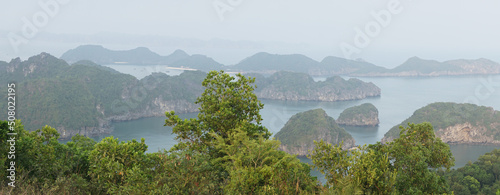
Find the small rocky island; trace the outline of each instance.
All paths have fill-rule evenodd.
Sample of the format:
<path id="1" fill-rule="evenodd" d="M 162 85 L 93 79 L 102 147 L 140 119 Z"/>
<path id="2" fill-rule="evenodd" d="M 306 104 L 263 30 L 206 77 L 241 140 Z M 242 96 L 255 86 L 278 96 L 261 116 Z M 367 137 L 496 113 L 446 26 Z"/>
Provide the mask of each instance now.
<path id="1" fill-rule="evenodd" d="M 487 144 L 500 145 L 500 112 L 495 110 L 491 107 L 479 106 L 472 104 L 468 104 L 446 103 L 440 102 L 430 104 L 415 111 L 413 115 L 400 124 L 395 126 L 388 131 L 382 140 L 382 142 L 387 142 L 391 141 L 399 136 L 399 126 L 403 126 L 406 127 L 408 123 L 416 123 L 429 122 L 433 125 L 436 136 L 440 138 L 443 142 L 451 144 Z"/>
<path id="2" fill-rule="evenodd" d="M 274 137 L 281 142 L 280 149 L 290 154 L 301 156 L 306 156 L 309 150 L 314 150 L 314 140 L 318 141 L 322 140 L 328 143 L 334 144 L 338 144 L 343 141 L 342 149 L 349 149 L 355 145 L 355 141 L 351 135 L 342 128 L 338 126 L 334 119 L 326 114 L 326 112 L 322 109 L 317 109 L 299 113 L 292 116 L 282 129 Z"/>
<path id="3" fill-rule="evenodd" d="M 364 103 L 364 104 L 357 106 L 351 107 L 344 110 L 340 115 L 336 122 L 340 125 L 353 126 L 376 126 L 379 124 L 378 111 L 378 110 L 373 104 L 369 103 Z"/>

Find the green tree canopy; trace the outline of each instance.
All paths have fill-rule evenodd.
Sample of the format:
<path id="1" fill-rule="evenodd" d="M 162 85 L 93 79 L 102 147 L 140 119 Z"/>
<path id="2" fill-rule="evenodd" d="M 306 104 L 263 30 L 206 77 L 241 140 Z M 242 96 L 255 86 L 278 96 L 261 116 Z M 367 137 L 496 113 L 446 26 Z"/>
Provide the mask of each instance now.
<path id="1" fill-rule="evenodd" d="M 202 84 L 206 88 L 203 94 L 197 98 L 196 104 L 200 104 L 200 112 L 197 119 L 183 120 L 176 115 L 174 111 L 168 112 L 166 114 L 165 126 L 173 126 L 173 133 L 177 134 L 176 138 L 180 143 L 173 148 L 180 149 L 189 146 L 190 148 L 202 151 L 212 146 L 212 142 L 214 139 L 213 135 L 219 135 L 225 138 L 238 127 L 248 132 L 250 137 L 256 136 L 261 133 L 267 139 L 271 135 L 267 129 L 261 125 L 262 118 L 259 112 L 264 106 L 253 92 L 256 87 L 251 84 L 255 82 L 255 78 L 248 78 L 240 74 L 236 75 L 237 79 L 221 71 L 210 71 Z"/>
<path id="2" fill-rule="evenodd" d="M 203 193 L 216 194 L 220 193 L 235 194 L 284 194 L 309 193 L 318 191 L 316 178 L 310 176 L 310 167 L 306 164 L 302 163 L 294 156 L 278 150 L 279 142 L 275 140 L 269 140 L 270 134 L 268 130 L 260 124 L 262 120 L 259 112 L 263 105 L 253 92 L 256 87 L 251 85 L 256 80 L 238 74 L 235 78 L 223 72 L 211 71 L 202 84 L 206 88 L 203 94 L 197 98 L 196 103 L 200 104 L 200 112 L 197 119 L 182 120 L 173 112 L 167 112 L 165 125 L 173 126 L 173 133 L 176 133 L 179 143 L 170 150 L 171 154 L 181 158 L 166 158 L 171 162 L 178 162 L 177 166 L 185 166 L 186 161 L 190 164 L 200 166 L 178 170 L 184 173 L 190 173 L 189 176 L 171 176 L 163 177 L 175 184 L 171 189 L 180 193 L 190 193 L 204 188 Z M 169 168 L 168 173 L 179 168 Z M 178 155 L 183 153 L 185 157 Z"/>
<path id="3" fill-rule="evenodd" d="M 379 142 L 368 146 L 363 146 L 357 149 L 349 151 L 345 151 L 338 145 L 333 146 L 322 141 L 316 143 L 316 147 L 311 153 L 310 157 L 315 165 L 326 177 L 329 185 L 337 192 L 344 193 L 348 190 L 360 189 L 364 193 L 389 194 L 395 193 L 410 194 L 424 194 L 447 193 L 448 187 L 443 177 L 439 176 L 434 169 L 440 168 L 444 168 L 448 169 L 454 165 L 454 159 L 448 145 L 442 142 L 439 138 L 435 137 L 432 125 L 428 123 L 421 124 L 408 124 L 407 128 L 401 127 L 400 137 L 389 143 L 384 145 Z"/>
<path id="4" fill-rule="evenodd" d="M 444 193 L 448 189 L 444 179 L 435 172 L 429 169 L 445 168 L 448 169 L 454 165 L 454 159 L 448 145 L 435 136 L 433 128 L 430 123 L 425 122 L 420 124 L 408 124 L 407 128 L 401 127 L 400 137 L 388 144 L 390 157 L 393 163 L 394 168 L 398 173 L 396 186 L 399 192 L 414 194 L 419 194 Z"/>

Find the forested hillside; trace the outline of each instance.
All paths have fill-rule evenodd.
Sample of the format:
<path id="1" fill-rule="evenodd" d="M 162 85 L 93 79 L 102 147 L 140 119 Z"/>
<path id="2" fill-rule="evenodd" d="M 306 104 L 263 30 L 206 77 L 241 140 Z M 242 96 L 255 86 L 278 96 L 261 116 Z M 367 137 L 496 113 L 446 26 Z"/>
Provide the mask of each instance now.
<path id="1" fill-rule="evenodd" d="M 408 123 L 415 123 L 430 122 L 434 127 L 436 135 L 442 139 L 445 143 L 464 143 L 487 144 L 500 144 L 500 112 L 497 111 L 490 107 L 480 106 L 472 104 L 463 104 L 438 102 L 430 104 L 415 111 L 412 116 L 407 119 L 400 124 L 393 127 L 386 133 L 383 140 L 385 141 L 389 141 L 398 136 L 399 131 L 398 126 L 407 126 Z"/>
<path id="2" fill-rule="evenodd" d="M 25 61 L 14 59 L 9 63 L 1 66 L 0 79 L 4 83 L 15 81 L 17 86 L 18 118 L 23 120 L 26 129 L 36 129 L 48 125 L 56 127 L 61 134 L 61 138 L 69 138 L 77 133 L 90 136 L 109 132 L 109 121 L 114 120 L 127 120 L 151 116 L 161 116 L 166 111 L 175 110 L 180 113 L 197 111 L 197 106 L 191 102 L 202 92 L 201 82 L 206 73 L 187 71 L 179 76 L 170 76 L 163 74 L 155 74 L 140 80 L 130 75 L 119 73 L 111 69 L 87 61 L 83 61 L 71 65 L 46 53 L 42 53 Z M 0 117 L 6 118 L 6 112 L 1 112 Z M 6 109 L 6 104 L 2 103 L 1 109 Z M 5 86 L 0 86 L 1 90 L 6 91 Z M 1 99 L 6 102 L 6 97 Z"/>
<path id="3" fill-rule="evenodd" d="M 463 167 L 453 170 L 449 172 L 440 172 L 446 180 L 452 192 L 453 190 L 455 195 L 482 194 L 499 194 L 500 186 L 500 149 L 496 149 L 479 157 L 476 162 L 470 162 Z"/>
<path id="4" fill-rule="evenodd" d="M 355 100 L 378 96 L 381 94 L 381 89 L 371 82 L 369 83 L 353 78 L 346 80 L 338 76 L 329 77 L 324 81 L 315 82 L 312 77 L 304 73 L 299 73 L 283 71 L 272 74 L 269 78 L 267 78 L 253 74 L 248 74 L 257 78 L 257 86 L 256 93 L 260 99 L 290 100 L 324 101 L 334 101 Z"/>

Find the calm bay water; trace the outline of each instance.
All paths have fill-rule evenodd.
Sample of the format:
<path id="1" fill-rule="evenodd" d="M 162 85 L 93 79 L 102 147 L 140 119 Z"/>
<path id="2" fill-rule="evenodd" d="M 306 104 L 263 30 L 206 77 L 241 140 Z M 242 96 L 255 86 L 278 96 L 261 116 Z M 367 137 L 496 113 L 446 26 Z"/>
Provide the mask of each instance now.
<path id="1" fill-rule="evenodd" d="M 488 106 L 500 111 L 500 74 L 492 76 L 472 76 L 415 78 L 393 77 L 388 78 L 364 77 L 359 79 L 368 82 L 372 82 L 381 88 L 383 94 L 379 97 L 352 101 L 330 102 L 308 101 L 289 101 L 261 100 L 265 105 L 261 113 L 264 125 L 274 134 L 280 130 L 292 115 L 315 108 L 323 108 L 330 117 L 337 118 L 342 111 L 347 108 L 369 102 L 378 107 L 380 124 L 378 127 L 344 127 L 355 139 L 357 145 L 377 143 L 389 129 L 411 116 L 414 111 L 431 103 L 440 102 L 474 103 L 479 105 Z M 130 121 L 113 123 L 114 129 L 112 135 L 121 140 L 128 140 L 145 138 L 149 148 L 149 152 L 154 152 L 172 147 L 176 142 L 171 128 L 163 126 L 165 117 L 153 117 Z M 469 161 L 474 161 L 481 155 L 499 147 L 495 146 L 471 145 L 451 145 L 450 147 L 455 158 L 455 168 L 463 166 Z M 171 75 L 178 75 L 183 71 L 167 69 L 163 66 L 107 65 L 121 72 L 133 75 L 139 78 L 146 76 L 152 72 L 164 72 Z M 195 118 L 197 113 L 181 114 L 182 118 Z M 324 77 L 319 77 L 314 80 L 324 80 Z M 307 163 L 309 159 L 301 159 Z M 319 175 L 315 171 L 314 175 Z"/>
<path id="2" fill-rule="evenodd" d="M 141 79 L 149 75 L 154 72 L 161 72 L 170 75 L 178 75 L 182 73 L 184 71 L 175 68 L 169 67 L 165 65 L 150 65 L 146 66 L 140 65 L 131 65 L 127 64 L 121 65 L 111 64 L 113 65 L 104 65 L 104 66 L 115 69 L 116 70 L 122 73 L 129 74 L 134 76 L 139 79 Z"/>

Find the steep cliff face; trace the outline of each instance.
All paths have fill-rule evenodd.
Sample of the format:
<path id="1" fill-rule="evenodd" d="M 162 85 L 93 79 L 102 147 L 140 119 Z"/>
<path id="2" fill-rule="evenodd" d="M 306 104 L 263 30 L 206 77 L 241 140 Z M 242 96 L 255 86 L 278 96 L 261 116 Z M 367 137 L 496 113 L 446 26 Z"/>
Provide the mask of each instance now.
<path id="1" fill-rule="evenodd" d="M 165 115 L 165 112 L 174 111 L 179 114 L 186 113 L 197 112 L 199 107 L 198 105 L 182 100 L 166 101 L 158 98 L 153 102 L 148 105 L 137 111 L 128 111 L 124 113 L 118 115 L 114 115 L 97 119 L 99 123 L 94 126 L 86 126 L 78 128 L 69 128 L 65 126 L 57 126 L 56 128 L 60 134 L 60 139 L 69 139 L 77 134 L 91 137 L 110 133 L 114 130 L 110 123 L 113 121 L 125 121 L 132 120 L 149 117 L 160 117 Z"/>
<path id="2" fill-rule="evenodd" d="M 466 123 L 458 124 L 444 128 L 435 129 L 435 135 L 441 139 L 444 143 L 455 144 L 487 144 L 500 145 L 500 140 L 495 140 L 495 136 L 488 135 L 488 128 L 481 126 L 472 125 L 471 123 L 467 122 Z M 384 143 L 393 141 L 396 137 L 384 137 L 381 142 Z M 492 126 L 500 127 L 500 124 L 495 124 Z"/>
<path id="3" fill-rule="evenodd" d="M 349 89 L 344 90 L 338 89 L 331 87 L 322 87 L 318 89 L 308 89 L 304 91 L 279 91 L 279 87 L 270 86 L 257 93 L 257 97 L 264 99 L 282 100 L 305 101 L 336 101 L 357 100 L 364 99 L 368 97 L 373 97 L 380 96 L 381 90 L 376 86 L 370 83 L 369 86 L 363 88 Z"/>
<path id="4" fill-rule="evenodd" d="M 454 125 L 448 127 L 444 129 L 439 129 L 435 132 L 436 136 L 440 137 L 442 141 L 446 143 L 463 144 L 500 144 L 500 140 L 495 140 L 493 136 L 488 136 L 487 129 L 486 127 L 473 125 L 468 122 Z"/>
<path id="5" fill-rule="evenodd" d="M 164 116 L 166 112 L 174 111 L 179 114 L 186 113 L 197 112 L 199 107 L 199 106 L 191 102 L 184 100 L 164 100 L 163 101 L 161 97 L 156 99 L 152 102 L 148 103 L 147 105 L 143 105 L 141 109 L 133 111 L 127 111 L 124 113 L 117 115 L 113 115 L 105 118 L 106 120 L 113 121 L 124 121 L 131 120 L 148 117 L 153 117 Z"/>
<path id="6" fill-rule="evenodd" d="M 355 141 L 350 134 L 336 124 L 334 119 L 328 116 L 324 110 L 320 109 L 316 109 L 296 114 L 291 117 L 282 129 L 274 136 L 281 141 L 280 149 L 288 153 L 300 156 L 305 156 L 309 154 L 308 151 L 314 149 L 314 140 L 318 141 L 322 140 L 328 143 L 334 144 L 338 144 L 343 141 L 342 149 L 348 149 L 354 146 Z"/>
<path id="7" fill-rule="evenodd" d="M 297 155 L 299 157 L 305 157 L 309 155 L 309 151 L 311 151 L 314 149 L 314 145 L 313 141 L 315 140 L 318 141 L 322 139 L 326 142 L 329 143 L 333 144 L 337 144 L 341 143 L 335 140 L 338 140 L 338 135 L 334 136 L 333 139 L 329 139 L 333 136 L 329 134 L 325 134 L 322 136 L 316 136 L 318 137 L 311 139 L 314 140 L 309 143 L 302 143 L 297 145 L 281 144 L 279 148 L 281 150 L 293 155 Z M 347 139 L 343 141 L 342 149 L 346 150 L 354 147 L 355 145 L 355 140 L 353 139 Z"/>
<path id="8" fill-rule="evenodd" d="M 308 75 L 303 73 L 279 72 L 272 75 L 264 81 L 259 83 L 256 93 L 257 96 L 262 99 L 285 100 L 326 101 L 338 101 L 363 99 L 369 97 L 380 96 L 382 90 L 372 83 L 367 83 L 357 79 L 353 79 L 345 80 L 338 76 L 330 77 L 324 81 L 316 82 Z"/>
<path id="9" fill-rule="evenodd" d="M 387 132 L 381 142 L 389 142 L 398 137 L 399 137 L 399 126 L 405 126 L 409 123 L 416 123 L 429 122 L 433 125 L 436 136 L 442 139 L 443 142 L 457 144 L 491 144 L 500 145 L 500 112 L 496 111 L 490 107 L 479 106 L 471 104 L 443 103 L 434 103 L 417 110 L 412 116 Z"/>
<path id="10" fill-rule="evenodd" d="M 97 136 L 105 134 L 110 134 L 113 130 L 112 126 L 110 124 L 110 120 L 104 119 L 99 119 L 98 121 L 98 125 L 94 126 L 87 126 L 78 128 L 68 128 L 64 126 L 58 126 L 54 127 L 58 132 L 60 135 L 60 139 L 66 140 L 69 139 L 78 134 L 81 135 L 91 137 Z"/>
<path id="11" fill-rule="evenodd" d="M 355 126 L 377 126 L 379 123 L 378 113 L 378 109 L 372 104 L 368 103 L 366 103 L 361 105 L 352 107 L 347 109 L 342 112 L 336 122 L 340 125 Z"/>

